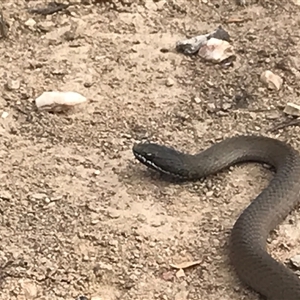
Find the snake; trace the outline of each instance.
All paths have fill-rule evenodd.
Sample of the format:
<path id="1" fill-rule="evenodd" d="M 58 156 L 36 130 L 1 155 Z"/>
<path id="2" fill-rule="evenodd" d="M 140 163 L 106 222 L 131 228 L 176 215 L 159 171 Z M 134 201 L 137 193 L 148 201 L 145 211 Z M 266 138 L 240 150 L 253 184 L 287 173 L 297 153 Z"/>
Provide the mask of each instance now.
<path id="1" fill-rule="evenodd" d="M 267 251 L 267 240 L 270 233 L 300 204 L 300 157 L 299 152 L 286 142 L 266 136 L 246 135 L 239 135 L 224 139 L 195 154 L 189 154 L 168 146 L 150 142 L 134 143 L 132 150 L 135 158 L 147 167 L 166 174 L 186 180 L 193 180 L 204 179 L 234 165 L 248 162 L 266 164 L 274 168 L 275 174 L 265 189 L 244 209 L 235 222 L 230 232 L 229 245 L 229 259 L 235 273 L 242 283 L 263 296 L 268 300 L 300 300 L 300 280 L 296 274 L 284 264 L 273 258 Z"/>

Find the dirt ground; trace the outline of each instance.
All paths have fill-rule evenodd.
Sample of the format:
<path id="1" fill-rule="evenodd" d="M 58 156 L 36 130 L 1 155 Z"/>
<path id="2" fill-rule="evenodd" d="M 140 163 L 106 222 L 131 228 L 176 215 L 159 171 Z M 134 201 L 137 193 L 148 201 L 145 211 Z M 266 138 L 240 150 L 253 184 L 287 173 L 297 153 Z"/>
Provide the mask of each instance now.
<path id="1" fill-rule="evenodd" d="M 64 11 L 48 16 L 30 14 L 26 8 L 46 6 L 44 1 L 7 0 L 2 6 L 3 15 L 9 26 L 7 37 L 0 40 L 0 138 L 0 227 L 1 299 L 151 300 L 259 299 L 258 295 L 239 282 L 228 260 L 228 239 L 231 228 L 240 213 L 268 182 L 273 174 L 265 167 L 253 164 L 236 167 L 200 182 L 175 183 L 166 181 L 137 162 L 131 151 L 134 142 L 148 139 L 194 153 L 226 137 L 247 133 L 263 134 L 287 141 L 300 151 L 299 126 L 268 132 L 275 126 L 288 119 L 281 111 L 287 102 L 299 103 L 300 45 L 298 7 L 291 3 L 282 5 L 280 0 L 251 3 L 245 7 L 237 6 L 234 1 L 134 0 L 100 3 L 81 1 Z M 230 34 L 237 56 L 232 65 L 206 63 L 197 56 L 188 57 L 173 50 L 177 40 L 215 30 L 221 24 Z M 300 214 L 295 210 L 273 235 L 268 246 L 272 255 L 284 262 L 300 252 L 299 244 L 300 238 Z M 80 92 L 91 101 L 67 113 L 57 114 L 37 111 L 33 100 L 43 92 L 54 90 Z M 267 89 L 260 81 L 260 74 L 268 69 L 285 78 L 283 88 L 278 92 Z M 169 265 L 198 260 L 200 264 L 178 273 Z M 225 23 L 230 18 L 241 19 L 241 23 Z"/>

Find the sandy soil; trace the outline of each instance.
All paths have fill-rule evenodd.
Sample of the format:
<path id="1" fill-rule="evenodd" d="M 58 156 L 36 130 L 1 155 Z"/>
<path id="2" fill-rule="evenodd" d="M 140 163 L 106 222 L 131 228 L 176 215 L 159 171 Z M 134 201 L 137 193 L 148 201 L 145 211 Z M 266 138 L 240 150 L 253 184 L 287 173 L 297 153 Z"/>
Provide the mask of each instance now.
<path id="1" fill-rule="evenodd" d="M 299 103 L 299 14 L 292 4 L 280 5 L 281 1 L 263 1 L 244 7 L 237 6 L 233 1 L 174 1 L 146 1 L 130 0 L 95 3 L 84 1 L 52 16 L 31 15 L 26 9 L 45 5 L 44 1 L 7 0 L 2 6 L 3 15 L 9 26 L 7 38 L 0 40 L 0 115 L 7 111 L 8 117 L 0 119 L 0 238 L 1 286 L 0 299 L 151 300 L 259 299 L 258 295 L 239 282 L 228 261 L 228 238 L 231 227 L 242 210 L 268 182 L 273 174 L 262 166 L 252 164 L 236 167 L 201 182 L 175 184 L 168 182 L 135 161 L 131 149 L 134 142 L 146 139 L 170 145 L 187 152 L 196 152 L 223 138 L 244 133 L 266 134 L 288 142 L 300 150 L 299 127 L 290 127 L 270 134 L 269 129 L 285 120 L 282 109 L 287 101 Z M 229 67 L 204 62 L 197 57 L 187 57 L 172 50 L 177 40 L 211 31 L 221 24 L 229 32 L 237 52 L 237 60 Z M 93 101 L 66 114 L 54 114 L 36 111 L 34 99 L 45 90 L 78 91 Z M 270 242 L 269 248 L 273 255 L 284 262 L 299 253 L 300 215 L 295 212 L 278 229 Z M 259 80 L 260 73 L 268 68 L 285 79 L 281 92 L 267 90 Z M 178 274 L 169 264 L 200 260 L 200 264 Z M 227 18 L 241 18 L 241 23 L 226 23 Z M 36 25 L 28 26 L 30 17 Z M 166 53 L 160 49 L 172 49 Z"/>

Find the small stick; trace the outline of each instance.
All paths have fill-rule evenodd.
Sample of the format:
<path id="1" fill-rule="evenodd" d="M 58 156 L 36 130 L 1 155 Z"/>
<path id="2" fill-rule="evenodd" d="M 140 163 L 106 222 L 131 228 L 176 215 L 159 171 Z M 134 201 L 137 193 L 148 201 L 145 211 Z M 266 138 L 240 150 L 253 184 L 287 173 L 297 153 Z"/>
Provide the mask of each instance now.
<path id="1" fill-rule="evenodd" d="M 3 14 L 4 13 L 0 12 L 0 33 L 2 38 L 6 38 L 7 36 L 7 28 L 6 24 L 4 20 Z"/>
<path id="2" fill-rule="evenodd" d="M 292 126 L 296 126 L 300 125 L 300 119 L 294 119 L 290 120 L 286 121 L 288 122 L 283 122 L 275 126 L 268 130 L 270 132 L 274 132 L 279 130 L 282 129 Z"/>

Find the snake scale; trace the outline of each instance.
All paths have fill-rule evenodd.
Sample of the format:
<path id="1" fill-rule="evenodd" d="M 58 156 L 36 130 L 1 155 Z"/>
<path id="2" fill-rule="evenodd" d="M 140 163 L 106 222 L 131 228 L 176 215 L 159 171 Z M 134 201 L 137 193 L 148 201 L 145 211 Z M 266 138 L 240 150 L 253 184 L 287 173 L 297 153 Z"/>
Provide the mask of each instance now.
<path id="1" fill-rule="evenodd" d="M 230 239 L 230 260 L 239 278 L 246 284 L 269 300 L 300 300 L 300 280 L 292 271 L 271 257 L 266 250 L 266 241 L 269 234 L 300 202 L 300 154 L 287 144 L 278 140 L 261 136 L 237 136 L 222 141 L 195 155 L 187 154 L 165 146 L 152 143 L 143 143 L 135 144 L 132 149 L 135 157 L 143 164 L 158 171 L 187 180 L 192 180 L 204 178 L 234 164 L 245 162 L 255 162 L 266 163 L 274 167 L 277 172 L 269 184 L 251 203 L 241 214 L 232 228 Z"/>

